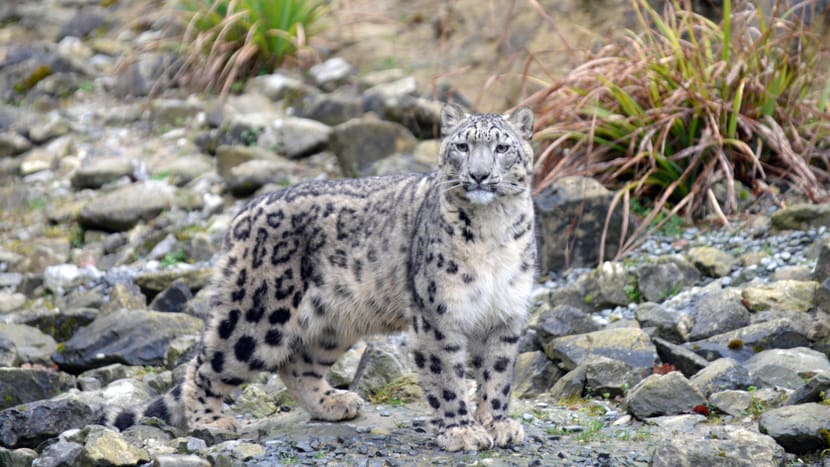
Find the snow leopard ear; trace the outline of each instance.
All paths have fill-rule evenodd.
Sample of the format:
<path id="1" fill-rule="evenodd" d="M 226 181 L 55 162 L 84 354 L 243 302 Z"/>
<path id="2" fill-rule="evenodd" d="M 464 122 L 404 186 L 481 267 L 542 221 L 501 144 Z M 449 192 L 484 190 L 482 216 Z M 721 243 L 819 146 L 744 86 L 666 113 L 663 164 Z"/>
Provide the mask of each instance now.
<path id="1" fill-rule="evenodd" d="M 519 132 L 520 136 L 527 140 L 531 140 L 533 135 L 534 117 L 533 111 L 527 107 L 521 107 L 507 117 L 508 122 Z"/>
<path id="2" fill-rule="evenodd" d="M 461 121 L 465 119 L 468 115 L 459 105 L 452 103 L 448 103 L 442 108 L 441 115 L 441 131 L 442 137 L 446 137 L 458 126 Z"/>

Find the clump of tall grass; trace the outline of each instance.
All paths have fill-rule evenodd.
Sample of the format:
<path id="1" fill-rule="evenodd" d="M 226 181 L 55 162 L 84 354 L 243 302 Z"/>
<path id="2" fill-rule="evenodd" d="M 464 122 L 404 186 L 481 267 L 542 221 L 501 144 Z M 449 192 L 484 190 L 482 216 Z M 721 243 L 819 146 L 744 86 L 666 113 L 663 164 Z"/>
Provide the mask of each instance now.
<path id="1" fill-rule="evenodd" d="M 830 173 L 830 129 L 827 37 L 801 21 L 801 10 L 776 5 L 769 14 L 747 3 L 733 9 L 730 0 L 723 1 L 723 19 L 719 24 L 670 1 L 661 14 L 643 0 L 632 0 L 638 23 L 637 32 L 630 32 L 623 41 L 606 46 L 560 81 L 539 92 L 528 100 L 536 106 L 538 135 L 544 147 L 536 161 L 536 190 L 540 190 L 558 177 L 576 174 L 588 175 L 617 190 L 612 206 L 623 205 L 624 226 L 628 226 L 630 198 L 645 199 L 652 209 L 630 236 L 621 241 L 618 256 L 632 249 L 660 224 L 652 222 L 659 214 L 668 219 L 678 213 L 691 221 L 707 211 L 716 213 L 724 220 L 738 209 L 737 180 L 759 193 L 773 184 L 785 184 L 815 201 L 826 199 Z M 719 202 L 712 189 L 717 184 L 726 184 L 726 197 Z"/>
<path id="2" fill-rule="evenodd" d="M 179 49 L 182 59 L 176 78 L 179 84 L 202 89 L 209 89 L 227 93 L 235 82 L 242 81 L 257 74 L 270 72 L 307 45 L 307 40 L 315 30 L 315 25 L 325 9 L 323 0 L 179 0 L 178 9 L 185 26 Z"/>

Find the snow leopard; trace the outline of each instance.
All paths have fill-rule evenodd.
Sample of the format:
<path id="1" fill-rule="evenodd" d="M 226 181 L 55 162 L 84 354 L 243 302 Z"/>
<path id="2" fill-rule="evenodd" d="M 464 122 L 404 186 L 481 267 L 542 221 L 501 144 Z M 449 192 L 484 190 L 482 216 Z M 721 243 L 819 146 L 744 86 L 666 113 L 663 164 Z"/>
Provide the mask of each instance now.
<path id="1" fill-rule="evenodd" d="M 174 426 L 194 428 L 210 426 L 235 429 L 238 422 L 223 413 L 224 399 L 263 370 L 277 373 L 297 402 L 316 420 L 335 421 L 357 418 L 364 402 L 357 393 L 332 387 L 325 378 L 328 369 L 358 340 L 370 335 L 410 331 L 413 357 L 438 447 L 448 451 L 488 449 L 524 442 L 522 425 L 508 415 L 512 377 L 535 273 L 534 207 L 531 199 L 533 112 L 525 107 L 508 114 L 470 114 L 456 104 L 446 104 L 441 111 L 441 139 L 437 172 L 305 182 L 252 199 L 236 214 L 225 237 L 210 288 L 212 316 L 195 357 L 188 364 L 184 380 L 163 396 L 138 409 L 123 409 L 110 415 L 110 424 L 122 430 L 144 417 L 157 417 Z M 467 374 L 474 375 L 477 384 L 474 403 L 465 380 Z"/>

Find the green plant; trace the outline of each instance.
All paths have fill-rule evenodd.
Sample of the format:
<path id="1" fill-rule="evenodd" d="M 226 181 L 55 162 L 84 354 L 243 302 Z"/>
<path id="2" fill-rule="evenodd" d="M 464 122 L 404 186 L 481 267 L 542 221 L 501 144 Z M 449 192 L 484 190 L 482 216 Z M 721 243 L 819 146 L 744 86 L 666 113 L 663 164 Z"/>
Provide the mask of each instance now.
<path id="1" fill-rule="evenodd" d="M 324 2 L 320 0 L 180 0 L 179 4 L 186 26 L 182 39 L 183 65 L 178 74 L 178 81 L 204 89 L 214 89 L 226 94 L 237 81 L 262 73 L 270 72 L 304 47 L 309 36 L 315 32 L 315 24 L 324 11 Z"/>
<path id="2" fill-rule="evenodd" d="M 756 192 L 768 191 L 771 184 L 782 183 L 814 200 L 819 201 L 830 178 L 830 122 L 827 113 L 830 82 L 827 75 L 830 47 L 817 30 L 801 22 L 798 9 L 783 9 L 778 1 L 768 15 L 756 6 L 733 8 L 729 0 L 723 2 L 723 21 L 719 24 L 669 1 L 662 15 L 645 0 L 632 0 L 639 25 L 623 41 L 605 46 L 586 63 L 527 100 L 537 107 L 537 137 L 543 146 L 535 164 L 537 192 L 558 177 L 575 174 L 588 175 L 617 190 L 606 220 L 606 227 L 618 205 L 623 205 L 623 232 L 628 232 L 630 204 L 633 199 L 650 200 L 651 209 L 642 222 L 620 241 L 617 257 L 625 254 L 678 214 L 690 221 L 711 211 L 724 221 L 738 209 L 738 180 Z M 719 201 L 712 188 L 724 183 L 726 195 Z"/>
<path id="3" fill-rule="evenodd" d="M 368 395 L 368 400 L 374 404 L 383 404 L 397 406 L 416 400 L 422 396 L 419 385 L 414 377 L 410 375 L 404 375 L 390 382 L 373 394 Z"/>
<path id="4" fill-rule="evenodd" d="M 628 284 L 624 286 L 623 290 L 628 300 L 633 303 L 640 303 L 643 299 L 641 292 L 636 284 Z"/>
<path id="5" fill-rule="evenodd" d="M 183 249 L 180 248 L 174 252 L 169 252 L 162 258 L 160 262 L 162 266 L 166 268 L 178 263 L 186 261 L 186 255 Z"/>

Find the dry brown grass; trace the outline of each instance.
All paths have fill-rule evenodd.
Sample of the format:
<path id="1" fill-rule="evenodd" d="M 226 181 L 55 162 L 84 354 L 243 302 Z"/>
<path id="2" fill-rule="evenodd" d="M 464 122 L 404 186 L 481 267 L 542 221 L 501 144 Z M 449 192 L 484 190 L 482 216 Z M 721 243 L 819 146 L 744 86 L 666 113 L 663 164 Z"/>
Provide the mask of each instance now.
<path id="1" fill-rule="evenodd" d="M 827 199 L 830 176 L 830 115 L 828 111 L 828 40 L 818 29 L 801 22 L 799 10 L 776 7 L 769 16 L 751 5 L 743 4 L 733 10 L 729 1 L 724 2 L 724 22 L 716 23 L 677 4 L 669 4 L 662 14 L 651 8 L 645 0 L 631 0 L 639 19 L 638 33 L 631 33 L 622 41 L 607 45 L 561 80 L 530 97 L 527 102 L 536 107 L 538 136 L 543 148 L 536 161 L 536 191 L 541 190 L 556 178 L 577 174 L 595 177 L 607 186 L 617 190 L 614 206 L 622 203 L 627 224 L 632 196 L 652 209 L 636 230 L 620 245 L 619 256 L 632 249 L 657 227 L 653 221 L 659 216 L 667 220 L 677 213 L 692 221 L 707 211 L 717 213 L 724 221 L 738 209 L 738 180 L 758 194 L 773 184 L 796 190 L 815 202 Z M 720 182 L 726 185 L 726 199 L 719 203 L 711 189 Z"/>

